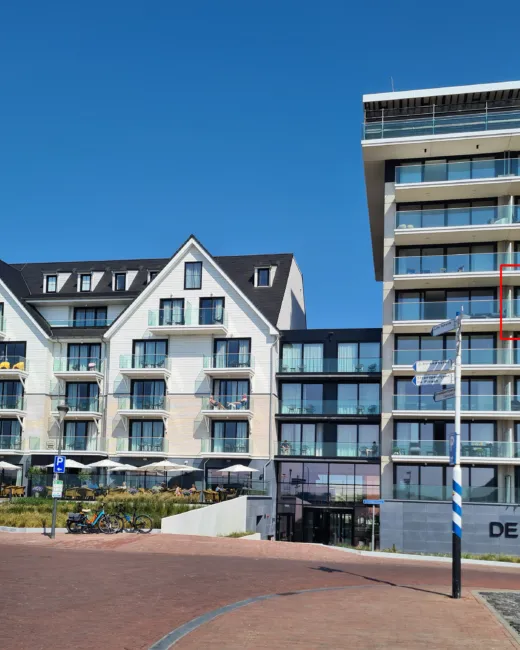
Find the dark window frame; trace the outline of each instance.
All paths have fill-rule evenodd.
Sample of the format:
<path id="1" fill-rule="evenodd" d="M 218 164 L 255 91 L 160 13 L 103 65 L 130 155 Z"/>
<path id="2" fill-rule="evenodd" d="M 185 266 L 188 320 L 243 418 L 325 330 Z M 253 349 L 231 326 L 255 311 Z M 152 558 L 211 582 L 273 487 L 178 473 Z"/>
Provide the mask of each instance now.
<path id="1" fill-rule="evenodd" d="M 45 276 L 45 292 L 49 294 L 52 294 L 57 293 L 57 281 L 58 277 L 57 274 L 50 274 Z M 53 291 L 49 287 L 49 281 L 52 277 L 53 278 L 55 283 L 55 287 Z"/>
<path id="2" fill-rule="evenodd" d="M 203 265 L 201 261 L 191 261 L 189 262 L 185 262 L 184 267 L 184 290 L 200 290 L 202 287 L 202 269 Z M 199 266 L 199 286 L 193 287 L 187 287 L 187 272 L 188 266 Z"/>
<path id="3" fill-rule="evenodd" d="M 88 293 L 92 292 L 92 274 L 90 273 L 82 273 L 80 274 L 79 283 L 79 291 L 82 293 Z M 89 279 L 89 288 L 84 290 L 83 285 L 83 279 L 88 277 Z"/>
<path id="4" fill-rule="evenodd" d="M 74 323 L 73 327 L 89 328 L 92 327 L 107 327 L 107 318 L 108 308 L 105 306 L 94 306 L 92 307 L 75 307 L 74 310 L 73 323 Z M 81 325 L 77 325 L 77 321 L 82 319 L 85 324 L 88 320 L 86 315 L 81 319 L 78 318 L 78 312 L 84 311 L 93 309 L 95 313 L 94 317 L 95 325 L 88 325 L 86 324 Z M 104 311 L 104 316 L 99 316 L 97 312 Z M 105 321 L 100 323 L 97 321 Z"/>
<path id="5" fill-rule="evenodd" d="M 272 286 L 271 285 L 271 267 L 258 267 L 256 270 L 256 274 L 257 278 L 256 287 L 263 287 L 263 288 Z M 261 274 L 262 273 L 267 273 L 267 284 L 263 284 L 260 282 Z"/>
<path id="6" fill-rule="evenodd" d="M 114 273 L 114 291 L 119 292 L 127 291 L 126 290 L 126 280 L 127 276 L 126 272 L 116 272 L 118 273 Z M 122 277 L 123 279 L 123 288 L 118 288 L 118 280 Z"/>

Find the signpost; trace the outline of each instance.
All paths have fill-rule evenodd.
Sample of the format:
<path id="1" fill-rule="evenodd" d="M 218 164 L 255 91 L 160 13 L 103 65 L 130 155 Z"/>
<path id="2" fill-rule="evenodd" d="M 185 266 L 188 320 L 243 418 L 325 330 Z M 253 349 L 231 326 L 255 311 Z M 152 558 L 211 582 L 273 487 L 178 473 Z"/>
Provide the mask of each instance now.
<path id="1" fill-rule="evenodd" d="M 378 500 L 364 499 L 363 501 L 364 505 L 372 505 L 372 530 L 371 549 L 373 553 L 375 549 L 375 506 L 384 504 L 384 500 L 380 499 Z"/>
<path id="2" fill-rule="evenodd" d="M 66 457 L 64 456 L 59 455 L 54 457 L 54 473 L 58 474 L 62 474 L 65 473 L 66 465 Z"/>
<path id="3" fill-rule="evenodd" d="M 452 360 L 427 360 L 423 361 L 416 361 L 413 365 L 413 371 L 420 373 L 436 373 L 449 371 L 453 368 L 453 364 Z"/>
<path id="4" fill-rule="evenodd" d="M 455 381 L 454 373 L 450 372 L 442 374 L 428 374 L 413 376 L 412 383 L 417 386 L 428 385 L 442 384 L 443 385 L 453 385 Z"/>
<path id="5" fill-rule="evenodd" d="M 454 432 L 450 438 L 450 464 L 453 468 L 452 501 L 452 597 L 459 600 L 461 596 L 461 547 L 462 525 L 462 477 L 460 463 L 461 401 L 461 356 L 462 334 L 462 310 L 457 317 L 433 327 L 431 331 L 431 336 L 438 336 L 455 330 L 456 339 L 455 344 L 455 376 L 454 389 L 448 389 L 435 395 L 435 402 L 455 396 L 455 417 Z M 449 397 L 444 396 L 449 392 Z"/>
<path id="6" fill-rule="evenodd" d="M 451 386 L 447 388 L 438 392 L 434 393 L 434 401 L 437 402 L 443 401 L 449 399 L 451 399 L 455 397 L 455 386 Z"/>
<path id="7" fill-rule="evenodd" d="M 52 498 L 61 498 L 63 493 L 63 481 L 59 480 L 55 480 L 54 482 L 53 480 L 52 491 Z"/>
<path id="8" fill-rule="evenodd" d="M 66 457 L 61 454 L 62 449 L 63 431 L 63 425 L 65 417 L 69 410 L 69 407 L 65 404 L 59 404 L 57 408 L 59 415 L 59 432 L 58 455 L 54 457 L 54 466 L 53 487 L 52 491 L 53 503 L 52 520 L 50 538 L 54 540 L 55 536 L 57 513 L 57 500 L 61 497 L 63 488 L 63 481 L 59 481 L 59 475 L 65 473 L 66 465 Z M 61 489 L 57 484 L 61 483 Z"/>

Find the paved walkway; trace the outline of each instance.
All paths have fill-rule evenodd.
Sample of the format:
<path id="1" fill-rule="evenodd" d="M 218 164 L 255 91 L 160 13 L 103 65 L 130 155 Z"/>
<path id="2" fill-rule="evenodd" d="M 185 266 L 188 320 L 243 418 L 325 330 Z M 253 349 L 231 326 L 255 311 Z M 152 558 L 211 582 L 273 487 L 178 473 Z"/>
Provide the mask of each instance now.
<path id="1" fill-rule="evenodd" d="M 450 600 L 450 565 L 359 557 L 320 546 L 159 535 L 77 536 L 59 535 L 54 542 L 40 535 L 0 534 L 0 580 L 4 596 L 0 617 L 3 650 L 51 650 L 58 646 L 84 649 L 145 650 L 173 630 L 199 616 L 235 602 L 268 594 L 282 594 L 238 609 L 203 624 L 174 645 L 181 650 L 198 650 L 206 645 L 219 650 L 252 649 L 291 646 L 299 649 L 340 648 L 360 642 L 362 647 L 411 649 L 462 648 L 500 650 L 520 647 L 483 604 L 472 596 L 470 589 L 520 589 L 520 569 L 463 567 L 464 599 L 457 601 Z M 295 594 L 290 592 L 324 588 L 335 589 Z"/>

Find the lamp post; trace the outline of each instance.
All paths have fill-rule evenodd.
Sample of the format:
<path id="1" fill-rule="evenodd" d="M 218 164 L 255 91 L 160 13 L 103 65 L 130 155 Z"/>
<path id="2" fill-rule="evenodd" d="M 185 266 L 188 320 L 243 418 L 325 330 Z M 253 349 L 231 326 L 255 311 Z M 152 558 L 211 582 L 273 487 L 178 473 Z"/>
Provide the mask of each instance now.
<path id="1" fill-rule="evenodd" d="M 62 451 L 63 433 L 63 424 L 65 417 L 69 410 L 69 407 L 64 404 L 60 404 L 57 408 L 59 415 L 59 429 L 58 452 L 58 456 L 61 456 Z M 57 497 L 53 497 L 53 501 L 52 524 L 50 538 L 53 539 L 55 538 L 55 534 L 57 513 Z M 55 472 L 53 475 L 53 483 L 58 480 L 59 475 Z"/>

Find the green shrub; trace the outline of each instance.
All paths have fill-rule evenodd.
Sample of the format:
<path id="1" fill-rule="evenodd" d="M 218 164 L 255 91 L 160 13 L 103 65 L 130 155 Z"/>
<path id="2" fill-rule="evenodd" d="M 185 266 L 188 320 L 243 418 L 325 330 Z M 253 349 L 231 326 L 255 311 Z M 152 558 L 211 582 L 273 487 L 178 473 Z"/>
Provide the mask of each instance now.
<path id="1" fill-rule="evenodd" d="M 247 531 L 243 532 L 233 532 L 227 535 L 218 535 L 218 537 L 233 538 L 239 538 L 255 534 L 255 532 L 253 531 Z"/>
<path id="2" fill-rule="evenodd" d="M 202 506 L 195 501 L 191 502 L 187 500 L 172 495 L 168 493 L 156 494 L 141 494 L 133 495 L 122 493 L 124 494 L 110 494 L 100 499 L 107 512 L 112 513 L 116 512 L 121 504 L 124 508 L 126 513 L 132 515 L 134 511 L 138 514 L 146 514 L 152 518 L 154 528 L 161 528 L 161 518 L 183 513 Z"/>

